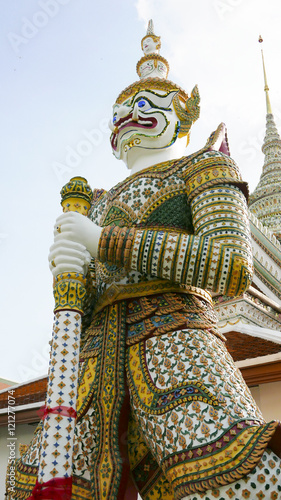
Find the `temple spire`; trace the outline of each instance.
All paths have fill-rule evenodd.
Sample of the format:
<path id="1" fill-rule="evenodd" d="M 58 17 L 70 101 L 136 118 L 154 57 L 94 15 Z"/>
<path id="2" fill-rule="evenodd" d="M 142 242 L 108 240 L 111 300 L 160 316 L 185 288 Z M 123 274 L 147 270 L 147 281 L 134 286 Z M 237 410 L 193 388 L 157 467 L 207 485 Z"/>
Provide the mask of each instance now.
<path id="1" fill-rule="evenodd" d="M 266 95 L 266 104 L 267 114 L 272 114 L 271 104 L 270 102 L 269 93 L 269 89 L 267 81 L 267 77 L 265 67 L 264 57 L 263 53 L 263 49 L 261 49 L 262 60 L 264 77 L 264 82 L 265 86 L 264 88 Z M 263 41 L 262 37 L 260 35 L 259 37 L 259 43 L 262 43 Z"/>
<path id="2" fill-rule="evenodd" d="M 253 193 L 250 195 L 249 204 L 251 212 L 267 227 L 273 232 L 277 238 L 281 241 L 281 154 L 281 139 L 275 123 L 270 101 L 269 96 L 269 90 L 266 73 L 263 52 L 262 50 L 262 58 L 266 99 L 266 128 L 264 141 L 262 147 L 262 151 L 264 154 L 264 163 L 262 173 L 258 184 Z M 264 41 L 260 35 L 259 42 Z"/>

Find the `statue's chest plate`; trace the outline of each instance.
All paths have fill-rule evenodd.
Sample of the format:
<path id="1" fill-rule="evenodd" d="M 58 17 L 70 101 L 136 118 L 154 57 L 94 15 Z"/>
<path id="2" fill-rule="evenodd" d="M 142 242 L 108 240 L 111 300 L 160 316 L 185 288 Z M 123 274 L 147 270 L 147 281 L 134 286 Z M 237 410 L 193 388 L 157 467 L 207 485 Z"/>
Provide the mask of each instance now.
<path id="1" fill-rule="evenodd" d="M 186 194 L 185 184 L 176 171 L 168 176 L 160 172 L 156 176 L 155 172 L 149 172 L 126 179 L 124 182 L 119 184 L 108 192 L 103 194 L 93 207 L 91 211 L 92 220 L 101 226 L 113 225 L 124 226 L 133 226 L 155 228 L 159 229 L 182 230 L 191 233 L 193 232 L 192 228 L 191 213 Z"/>

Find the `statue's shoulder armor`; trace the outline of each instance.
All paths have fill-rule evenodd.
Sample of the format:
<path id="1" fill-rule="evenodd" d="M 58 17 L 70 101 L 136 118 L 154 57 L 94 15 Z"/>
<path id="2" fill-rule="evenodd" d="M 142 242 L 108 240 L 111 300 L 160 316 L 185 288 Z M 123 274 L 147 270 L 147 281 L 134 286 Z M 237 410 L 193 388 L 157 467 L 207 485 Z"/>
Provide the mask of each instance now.
<path id="1" fill-rule="evenodd" d="M 107 191 L 103 189 L 94 189 L 93 192 L 93 196 L 90 209 L 89 208 L 88 217 L 89 218 L 97 223 L 99 221 L 104 205 L 106 201 L 105 195 L 107 194 Z"/>
<path id="2" fill-rule="evenodd" d="M 107 192 L 106 190 L 102 189 L 94 189 L 93 191 L 92 206 L 94 206 Z"/>
<path id="3" fill-rule="evenodd" d="M 185 165 L 182 171 L 182 176 L 186 184 L 186 188 L 190 199 L 194 198 L 198 194 L 207 188 L 220 184 L 228 184 L 237 185 L 247 198 L 248 196 L 248 188 L 246 183 L 242 181 L 241 175 L 237 165 L 230 156 L 225 126 L 221 123 L 216 131 L 211 134 L 204 148 L 189 156 L 186 159 Z"/>

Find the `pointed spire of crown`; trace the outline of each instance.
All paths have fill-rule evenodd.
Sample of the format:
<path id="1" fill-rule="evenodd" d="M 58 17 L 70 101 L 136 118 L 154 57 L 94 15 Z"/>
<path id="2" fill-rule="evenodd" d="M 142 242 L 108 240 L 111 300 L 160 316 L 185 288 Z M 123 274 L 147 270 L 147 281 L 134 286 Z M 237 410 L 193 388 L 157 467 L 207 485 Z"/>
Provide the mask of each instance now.
<path id="1" fill-rule="evenodd" d="M 141 47 L 144 53 L 144 55 L 137 63 L 136 69 L 140 79 L 139 81 L 135 82 L 122 91 L 117 98 L 116 103 L 119 104 L 140 90 L 149 89 L 170 91 L 174 90 L 178 90 L 178 97 L 183 104 L 183 109 L 188 100 L 188 95 L 181 87 L 167 79 L 169 68 L 168 61 L 162 56 L 159 53 L 161 46 L 160 36 L 155 35 L 153 20 L 149 20 L 146 34 L 141 41 Z M 188 111 L 188 117 L 194 119 L 195 114 Z M 198 100 L 196 111 L 199 109 L 199 94 L 197 88 Z"/>
<path id="2" fill-rule="evenodd" d="M 150 35 L 155 35 L 154 30 L 154 26 L 152 18 L 150 21 L 149 19 L 147 31 L 147 36 Z"/>
<path id="3" fill-rule="evenodd" d="M 154 28 L 153 19 L 149 20 L 146 35 L 142 38 L 141 43 L 142 49 L 145 55 L 147 54 L 156 53 L 158 54 L 161 47 L 161 41 L 160 36 L 156 36 L 154 32 Z"/>
<path id="4" fill-rule="evenodd" d="M 144 55 L 137 63 L 137 72 L 141 80 L 142 79 L 150 77 L 155 78 L 162 78 L 166 79 L 168 75 L 169 69 L 169 65 L 167 60 L 162 56 L 159 53 L 161 46 L 161 41 L 160 36 L 155 35 L 153 21 L 149 20 L 146 34 L 141 41 L 141 45 Z"/>

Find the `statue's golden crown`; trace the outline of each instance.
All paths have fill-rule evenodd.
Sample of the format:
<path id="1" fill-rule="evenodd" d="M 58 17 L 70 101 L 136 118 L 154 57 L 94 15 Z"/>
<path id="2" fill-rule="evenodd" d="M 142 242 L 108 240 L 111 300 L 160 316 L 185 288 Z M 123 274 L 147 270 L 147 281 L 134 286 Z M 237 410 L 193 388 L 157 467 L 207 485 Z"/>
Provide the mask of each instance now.
<path id="1" fill-rule="evenodd" d="M 189 130 L 193 122 L 199 118 L 200 110 L 200 97 L 197 85 L 194 87 L 190 96 L 178 85 L 167 79 L 169 68 L 168 61 L 158 53 L 161 46 L 160 37 L 155 35 L 152 19 L 148 22 L 147 34 L 141 39 L 141 44 L 144 55 L 138 62 L 136 67 L 140 80 L 133 83 L 123 90 L 116 99 L 116 104 L 121 104 L 128 99 L 132 97 L 141 90 L 171 91 L 176 90 L 177 94 L 174 99 L 174 103 L 176 112 L 180 121 L 180 135 L 188 135 Z"/>

